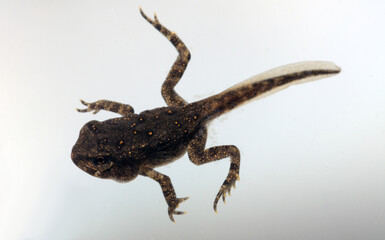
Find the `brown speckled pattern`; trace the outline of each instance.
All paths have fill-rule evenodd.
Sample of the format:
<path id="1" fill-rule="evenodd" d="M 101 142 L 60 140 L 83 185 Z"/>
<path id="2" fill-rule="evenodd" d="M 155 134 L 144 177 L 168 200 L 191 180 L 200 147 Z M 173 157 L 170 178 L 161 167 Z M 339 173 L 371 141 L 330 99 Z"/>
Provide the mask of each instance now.
<path id="1" fill-rule="evenodd" d="M 278 87 L 309 76 L 326 75 L 339 72 L 335 70 L 316 69 L 309 71 L 301 71 L 271 78 L 241 86 L 190 104 L 175 92 L 174 88 L 181 78 L 190 59 L 190 52 L 178 36 L 163 26 L 155 15 L 154 20 L 149 18 L 140 10 L 143 17 L 168 39 L 177 50 L 179 54 L 162 86 L 162 95 L 166 102 L 168 107 L 158 108 L 135 114 L 133 108 L 129 105 L 106 100 L 101 100 L 91 103 L 80 100 L 87 108 L 77 110 L 81 112 L 91 112 L 96 113 L 101 110 L 111 111 L 120 114 L 121 117 L 107 120 L 102 122 L 96 121 L 88 122 L 81 130 L 77 141 L 72 150 L 71 158 L 78 167 L 92 176 L 124 182 L 128 182 L 140 175 L 151 178 L 159 183 L 168 206 L 168 215 L 173 222 L 175 214 L 179 215 L 185 212 L 175 210 L 186 198 L 177 198 L 174 188 L 169 177 L 154 170 L 153 168 L 171 163 L 187 152 L 190 159 L 196 166 L 230 157 L 230 168 L 228 174 L 214 200 L 214 208 L 216 212 L 218 200 L 222 198 L 224 202 L 226 196 L 239 178 L 240 162 L 240 153 L 237 147 L 232 145 L 218 146 L 206 149 L 207 127 L 208 122 L 226 112 L 255 97 Z"/>

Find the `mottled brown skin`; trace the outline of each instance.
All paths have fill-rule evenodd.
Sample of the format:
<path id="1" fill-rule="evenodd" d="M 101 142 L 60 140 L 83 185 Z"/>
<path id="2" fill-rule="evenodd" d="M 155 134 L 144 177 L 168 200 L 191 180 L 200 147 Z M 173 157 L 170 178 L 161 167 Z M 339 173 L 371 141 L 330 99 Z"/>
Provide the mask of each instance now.
<path id="1" fill-rule="evenodd" d="M 78 167 L 91 175 L 96 177 L 115 180 L 119 182 L 128 182 L 140 175 L 148 177 L 159 183 L 168 206 L 168 212 L 170 219 L 174 221 L 173 214 L 183 214 L 184 212 L 174 210 L 184 201 L 188 198 L 177 198 L 169 177 L 152 169 L 156 167 L 171 163 L 187 152 L 190 159 L 194 164 L 199 165 L 230 157 L 230 170 L 217 195 L 214 202 L 214 210 L 216 210 L 218 200 L 222 197 L 223 201 L 239 177 L 240 155 L 238 148 L 232 145 L 218 146 L 206 149 L 205 147 L 207 136 L 206 126 L 212 119 L 261 94 L 282 85 L 308 76 L 333 73 L 327 70 L 307 71 L 281 76 L 244 86 L 236 90 L 223 93 L 189 104 L 175 92 L 174 88 L 182 76 L 190 59 L 190 52 L 176 34 L 161 25 L 155 14 L 154 21 L 149 18 L 140 10 L 142 16 L 168 39 L 174 46 L 179 54 L 162 86 L 162 95 L 168 106 L 146 111 L 136 115 L 130 105 L 104 100 L 91 103 L 80 101 L 88 108 L 77 111 L 86 112 L 104 110 L 119 113 L 122 117 L 107 120 L 102 122 L 94 121 L 89 122 L 81 129 L 79 137 L 72 150 L 71 158 Z"/>

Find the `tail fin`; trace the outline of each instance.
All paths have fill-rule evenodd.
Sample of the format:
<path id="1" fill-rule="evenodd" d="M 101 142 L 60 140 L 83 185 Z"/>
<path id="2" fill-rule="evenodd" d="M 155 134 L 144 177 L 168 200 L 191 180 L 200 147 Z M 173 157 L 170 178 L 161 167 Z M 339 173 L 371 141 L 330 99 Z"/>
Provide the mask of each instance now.
<path id="1" fill-rule="evenodd" d="M 199 108 L 204 112 L 202 117 L 208 120 L 216 117 L 241 105 L 251 100 L 271 94 L 284 89 L 294 84 L 302 83 L 332 76 L 340 72 L 340 68 L 331 62 L 321 61 L 307 61 L 285 65 L 254 76 L 218 94 L 194 103 L 192 104 Z"/>

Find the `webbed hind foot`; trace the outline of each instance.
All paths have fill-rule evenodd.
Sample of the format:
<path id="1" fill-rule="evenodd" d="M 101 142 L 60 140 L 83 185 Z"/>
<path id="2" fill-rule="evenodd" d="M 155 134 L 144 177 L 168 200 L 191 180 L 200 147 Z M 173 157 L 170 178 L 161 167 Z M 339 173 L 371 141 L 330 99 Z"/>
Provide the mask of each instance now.
<path id="1" fill-rule="evenodd" d="M 227 194 L 229 194 L 230 197 L 231 195 L 231 190 L 232 186 L 235 190 L 235 185 L 237 180 L 238 182 L 239 178 L 239 169 L 238 167 L 238 172 L 235 170 L 230 170 L 230 171 L 227 177 L 223 183 L 220 189 L 215 198 L 213 206 L 215 212 L 217 212 L 217 204 L 220 198 L 222 197 L 223 202 L 226 203 L 225 200 Z"/>

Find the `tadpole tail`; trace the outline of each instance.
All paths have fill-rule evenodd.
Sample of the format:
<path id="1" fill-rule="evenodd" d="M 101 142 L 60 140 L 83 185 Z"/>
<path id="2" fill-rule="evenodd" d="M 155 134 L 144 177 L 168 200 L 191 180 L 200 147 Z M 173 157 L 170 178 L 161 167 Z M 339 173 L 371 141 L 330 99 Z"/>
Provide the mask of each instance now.
<path id="1" fill-rule="evenodd" d="M 203 121 L 208 121 L 225 113 L 247 102 L 276 92 L 284 89 L 294 84 L 302 83 L 332 76 L 340 72 L 340 68 L 331 62 L 317 61 L 307 61 L 287 65 L 276 68 L 254 76 L 220 93 L 190 104 L 194 108 L 199 108 L 199 112 L 203 113 L 201 117 Z"/>

